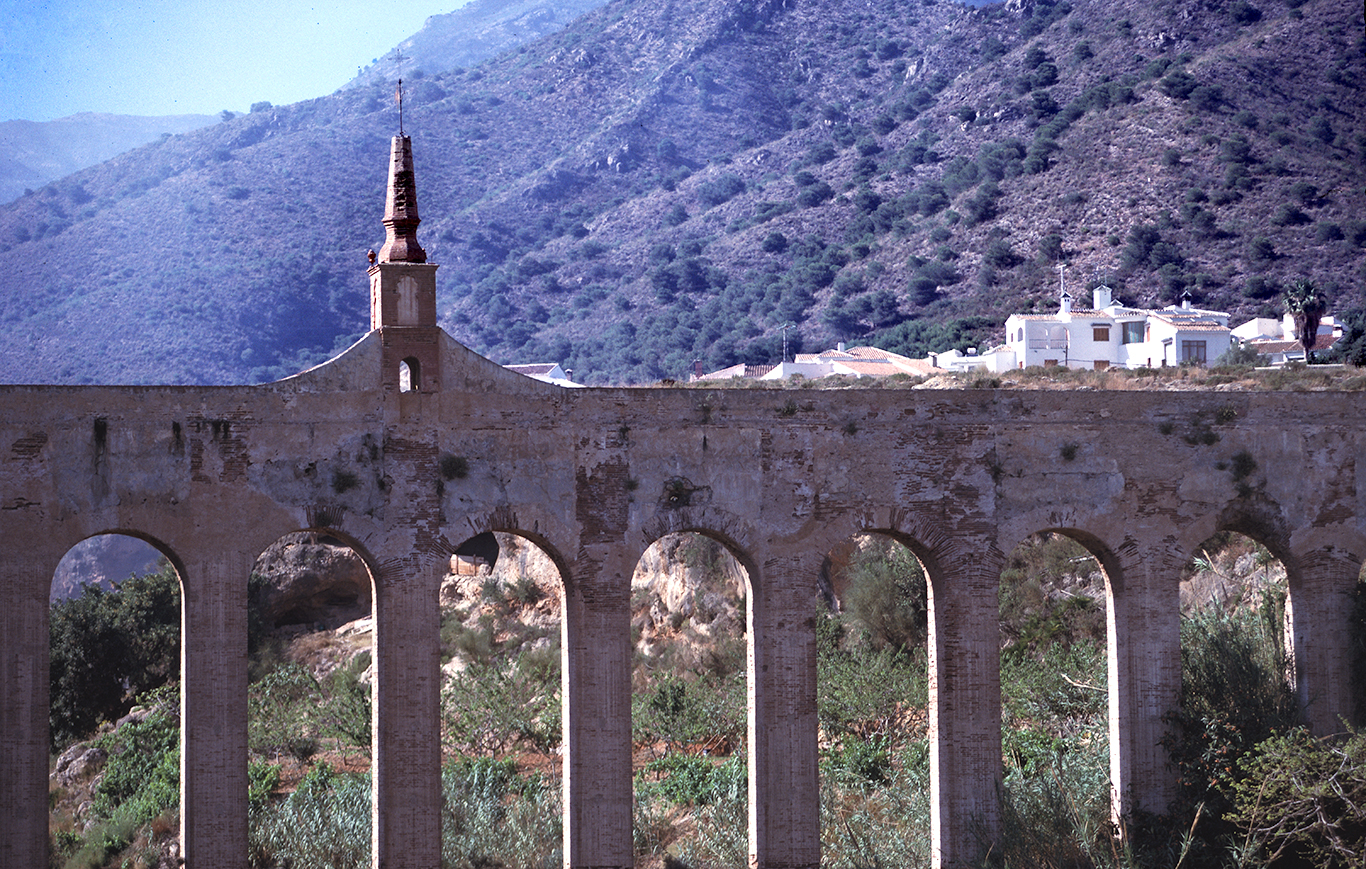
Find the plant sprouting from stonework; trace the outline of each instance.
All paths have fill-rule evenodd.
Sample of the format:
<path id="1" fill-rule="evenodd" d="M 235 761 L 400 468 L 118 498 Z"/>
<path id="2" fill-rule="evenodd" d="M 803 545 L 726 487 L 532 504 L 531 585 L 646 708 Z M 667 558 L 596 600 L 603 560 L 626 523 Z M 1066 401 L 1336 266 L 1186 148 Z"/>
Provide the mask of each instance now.
<path id="1" fill-rule="evenodd" d="M 439 466 L 442 479 L 448 481 L 465 478 L 468 474 L 469 466 L 468 460 L 464 457 L 450 454 L 443 454 L 440 459 Z"/>

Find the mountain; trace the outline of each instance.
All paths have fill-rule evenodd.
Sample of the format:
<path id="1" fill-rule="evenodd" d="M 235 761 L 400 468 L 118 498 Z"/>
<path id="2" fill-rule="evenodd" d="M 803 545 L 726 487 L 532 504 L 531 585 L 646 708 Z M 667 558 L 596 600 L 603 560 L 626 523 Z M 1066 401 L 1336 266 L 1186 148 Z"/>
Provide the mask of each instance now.
<path id="1" fill-rule="evenodd" d="M 417 34 L 401 42 L 394 51 L 372 62 L 347 87 L 392 83 L 398 78 L 411 76 L 414 71 L 429 75 L 469 67 L 558 30 L 588 11 L 603 6 L 606 0 L 473 0 L 450 13 L 431 16 Z"/>
<path id="2" fill-rule="evenodd" d="M 18 120 L 0 122 L 0 202 L 8 202 L 33 189 L 152 141 L 162 136 L 182 133 L 213 123 L 217 118 L 204 115 L 186 115 L 150 117 L 91 113 L 81 113 L 49 122 L 37 122 Z"/>
<path id="3" fill-rule="evenodd" d="M 1361 9 L 1343 0 L 1018 0 L 977 9 L 941 1 L 871 4 L 861 0 L 616 0 L 550 35 L 472 68 L 406 77 L 405 124 L 414 141 L 424 246 L 437 264 L 441 323 L 459 340 L 498 362 L 561 361 L 586 382 L 645 382 L 682 375 L 696 359 L 708 368 L 777 359 L 784 324 L 793 349 L 859 341 L 911 353 L 998 341 L 1006 314 L 1055 306 L 1060 264 L 1069 290 L 1103 278 L 1125 304 L 1166 305 L 1183 293 L 1242 318 L 1277 311 L 1279 285 L 1303 274 L 1329 289 L 1336 314 L 1366 305 L 1361 249 L 1366 243 L 1366 111 L 1357 84 L 1365 78 Z M 239 382 L 272 378 L 323 359 L 367 328 L 366 249 L 378 246 L 389 137 L 397 130 L 391 84 L 363 84 L 320 99 L 264 110 L 125 153 L 0 209 L 0 248 L 8 264 L 0 283 L 0 379 L 45 382 Z"/>

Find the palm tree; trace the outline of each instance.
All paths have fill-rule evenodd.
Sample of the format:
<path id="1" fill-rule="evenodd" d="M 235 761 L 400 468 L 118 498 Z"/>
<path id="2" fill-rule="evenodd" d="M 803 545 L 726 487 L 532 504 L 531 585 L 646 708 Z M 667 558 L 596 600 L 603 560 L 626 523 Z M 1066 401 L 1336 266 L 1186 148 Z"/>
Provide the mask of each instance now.
<path id="1" fill-rule="evenodd" d="M 1290 282 L 1284 291 L 1283 298 L 1287 312 L 1291 314 L 1295 325 L 1296 337 L 1304 348 L 1307 363 L 1311 361 L 1311 355 L 1316 343 L 1319 324 L 1327 309 L 1327 299 L 1312 280 L 1299 278 Z"/>

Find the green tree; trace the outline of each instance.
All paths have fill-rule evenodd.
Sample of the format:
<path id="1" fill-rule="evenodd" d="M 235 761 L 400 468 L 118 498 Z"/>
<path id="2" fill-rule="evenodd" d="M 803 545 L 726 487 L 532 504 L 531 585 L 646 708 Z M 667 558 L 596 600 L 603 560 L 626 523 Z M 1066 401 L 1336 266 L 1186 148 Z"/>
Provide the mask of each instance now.
<path id="1" fill-rule="evenodd" d="M 50 618 L 50 733 L 54 749 L 92 732 L 103 721 L 116 719 L 128 711 L 134 697 L 179 679 L 180 595 L 178 575 L 165 560 L 156 573 L 128 579 L 109 591 L 91 585 L 81 596 L 52 604 Z"/>
<path id="2" fill-rule="evenodd" d="M 1316 344 L 1319 324 L 1328 307 L 1326 297 L 1313 281 L 1302 277 L 1289 282 L 1284 292 L 1283 299 L 1287 312 L 1291 314 L 1295 325 L 1296 336 L 1306 353 L 1306 361 L 1312 361 L 1312 352 Z"/>

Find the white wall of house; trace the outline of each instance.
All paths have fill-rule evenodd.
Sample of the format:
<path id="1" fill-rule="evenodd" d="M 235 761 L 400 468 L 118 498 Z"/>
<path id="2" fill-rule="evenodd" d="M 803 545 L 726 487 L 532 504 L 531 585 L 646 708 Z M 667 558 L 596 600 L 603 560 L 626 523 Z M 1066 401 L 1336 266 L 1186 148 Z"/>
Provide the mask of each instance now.
<path id="1" fill-rule="evenodd" d="M 1226 313 L 1181 307 L 1154 311 L 1126 308 L 1111 303 L 1108 292 L 1097 294 L 1097 302 L 1106 304 L 1101 310 L 1073 310 L 1068 303 L 1055 315 L 1012 315 L 1006 322 L 1006 345 L 1013 353 L 1016 367 L 1059 365 L 1075 369 L 1099 369 L 1115 366 L 1133 368 L 1213 362 L 1231 346 Z"/>

